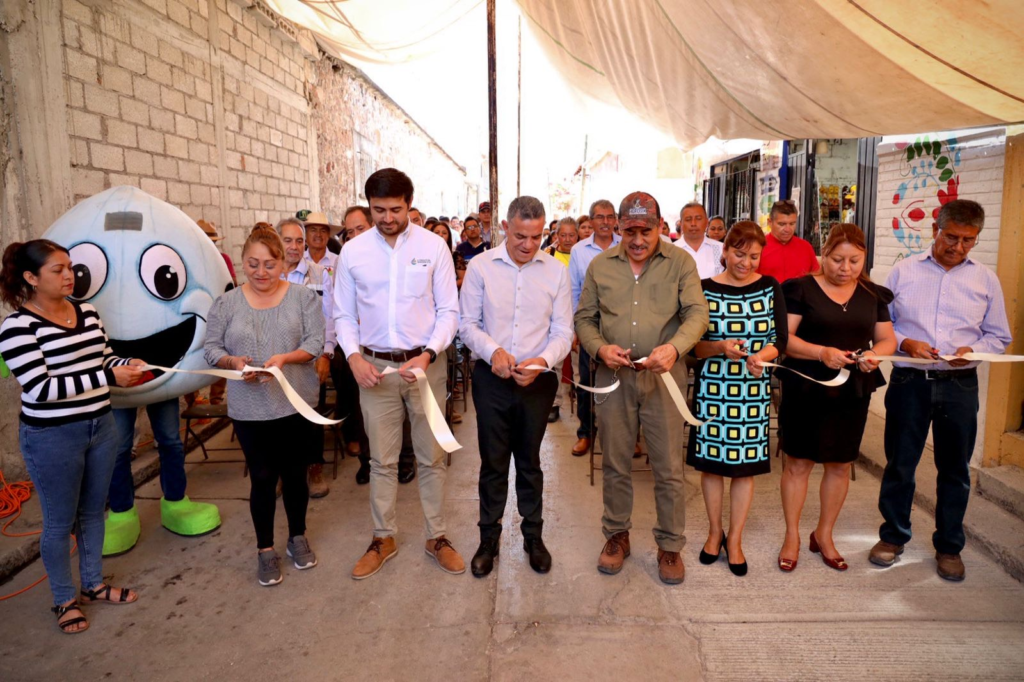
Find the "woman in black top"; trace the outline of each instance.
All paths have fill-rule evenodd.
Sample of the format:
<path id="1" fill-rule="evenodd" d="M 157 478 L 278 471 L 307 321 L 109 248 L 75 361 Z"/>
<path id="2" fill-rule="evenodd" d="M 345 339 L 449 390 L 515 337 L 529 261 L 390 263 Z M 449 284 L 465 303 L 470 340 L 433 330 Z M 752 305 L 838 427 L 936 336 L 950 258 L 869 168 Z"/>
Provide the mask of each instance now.
<path id="1" fill-rule="evenodd" d="M 789 320 L 789 339 L 785 366 L 821 380 L 835 378 L 836 371 L 847 366 L 851 371 L 849 379 L 838 387 L 825 387 L 784 371 L 779 374 L 783 385 L 780 424 L 784 450 L 789 457 L 783 473 L 781 488 L 787 532 L 778 560 L 780 569 L 791 572 L 796 566 L 800 546 L 799 520 L 807 492 L 809 474 L 816 463 L 823 463 L 825 472 L 820 488 L 821 510 L 816 529 L 810 536 L 810 548 L 835 570 L 845 570 L 848 566 L 833 544 L 833 528 L 847 494 L 851 464 L 858 456 L 872 392 L 885 383 L 871 355 L 891 355 L 897 346 L 887 306 L 894 296 L 888 289 L 872 283 L 864 272 L 866 250 L 862 231 L 854 224 L 840 224 L 831 230 L 823 251 L 821 272 L 786 282 L 783 287 Z"/>

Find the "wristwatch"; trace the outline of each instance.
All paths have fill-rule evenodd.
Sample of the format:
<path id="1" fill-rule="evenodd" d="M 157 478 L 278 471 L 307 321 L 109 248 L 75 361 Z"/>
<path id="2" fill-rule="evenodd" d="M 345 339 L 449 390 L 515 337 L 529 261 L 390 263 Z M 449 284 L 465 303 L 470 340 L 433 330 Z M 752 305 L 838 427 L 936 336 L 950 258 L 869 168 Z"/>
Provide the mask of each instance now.
<path id="1" fill-rule="evenodd" d="M 430 356 L 430 363 L 432 364 L 437 358 L 437 354 L 434 350 L 430 348 L 427 348 L 423 351 Z"/>

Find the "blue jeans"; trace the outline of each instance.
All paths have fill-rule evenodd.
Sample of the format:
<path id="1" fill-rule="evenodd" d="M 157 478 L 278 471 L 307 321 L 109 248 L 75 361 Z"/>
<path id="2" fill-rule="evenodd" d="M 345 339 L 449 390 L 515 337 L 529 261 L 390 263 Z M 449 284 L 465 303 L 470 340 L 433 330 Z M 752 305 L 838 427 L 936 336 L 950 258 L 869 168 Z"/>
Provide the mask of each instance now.
<path id="1" fill-rule="evenodd" d="M 116 432 L 113 417 L 109 413 L 100 417 L 57 426 L 38 427 L 19 423 L 20 445 L 28 471 L 39 497 L 43 516 L 43 530 L 41 540 L 41 554 L 56 606 L 77 598 L 72 575 L 69 537 L 73 531 L 76 537 L 82 588 L 90 591 L 103 583 L 102 566 L 102 551 L 104 539 L 104 509 L 115 458 Z"/>
<path id="2" fill-rule="evenodd" d="M 894 367 L 885 399 L 886 417 L 884 443 L 887 462 L 882 481 L 878 507 L 884 519 L 879 535 L 882 541 L 904 546 L 911 538 L 911 514 L 916 482 L 915 473 L 924 449 L 929 428 L 933 430 L 933 451 L 938 474 L 937 481 L 936 529 L 933 535 L 933 547 L 940 553 L 959 554 L 965 544 L 963 523 L 970 492 L 969 464 L 975 445 L 979 405 L 977 373 L 972 370 L 962 370 L 944 377 L 928 380 L 923 371 Z"/>
<path id="3" fill-rule="evenodd" d="M 185 454 L 180 432 L 179 402 L 178 397 L 145 406 L 147 411 L 157 444 L 160 461 L 160 480 L 164 498 L 169 501 L 178 501 L 184 498 L 187 482 L 184 465 Z M 134 505 L 134 483 L 131 468 L 131 457 L 137 413 L 137 408 L 122 408 L 112 410 L 116 425 L 118 442 L 116 462 L 109 492 L 111 511 L 119 513 L 129 511 Z"/>

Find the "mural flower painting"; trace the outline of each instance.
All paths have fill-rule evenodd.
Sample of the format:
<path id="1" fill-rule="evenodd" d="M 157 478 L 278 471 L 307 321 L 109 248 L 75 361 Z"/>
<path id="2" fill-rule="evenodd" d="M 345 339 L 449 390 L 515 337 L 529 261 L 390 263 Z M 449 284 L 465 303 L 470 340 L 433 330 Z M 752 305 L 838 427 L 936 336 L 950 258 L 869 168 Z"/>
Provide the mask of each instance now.
<path id="1" fill-rule="evenodd" d="M 958 198 L 960 179 L 956 169 L 961 165 L 961 154 L 956 138 L 932 141 L 925 135 L 911 143 L 897 143 L 896 147 L 903 152 L 900 168 L 901 174 L 905 179 L 899 186 L 892 200 L 892 205 L 900 207 L 900 214 L 892 219 L 892 227 L 895 237 L 906 250 L 897 259 L 926 250 L 931 238 L 931 229 L 942 205 Z"/>

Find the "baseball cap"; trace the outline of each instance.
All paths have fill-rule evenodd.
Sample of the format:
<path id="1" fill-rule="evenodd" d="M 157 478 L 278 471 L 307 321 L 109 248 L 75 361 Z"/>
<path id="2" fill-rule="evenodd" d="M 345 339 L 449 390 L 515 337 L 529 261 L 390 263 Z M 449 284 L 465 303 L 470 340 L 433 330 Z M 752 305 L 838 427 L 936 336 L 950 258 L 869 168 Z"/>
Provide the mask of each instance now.
<path id="1" fill-rule="evenodd" d="M 478 211 L 481 212 L 491 212 L 491 205 L 489 201 L 484 201 L 479 204 Z"/>
<path id="2" fill-rule="evenodd" d="M 638 191 L 629 194 L 621 201 L 618 212 L 621 229 L 632 225 L 659 226 L 661 217 L 659 204 L 653 196 L 644 192 Z"/>

